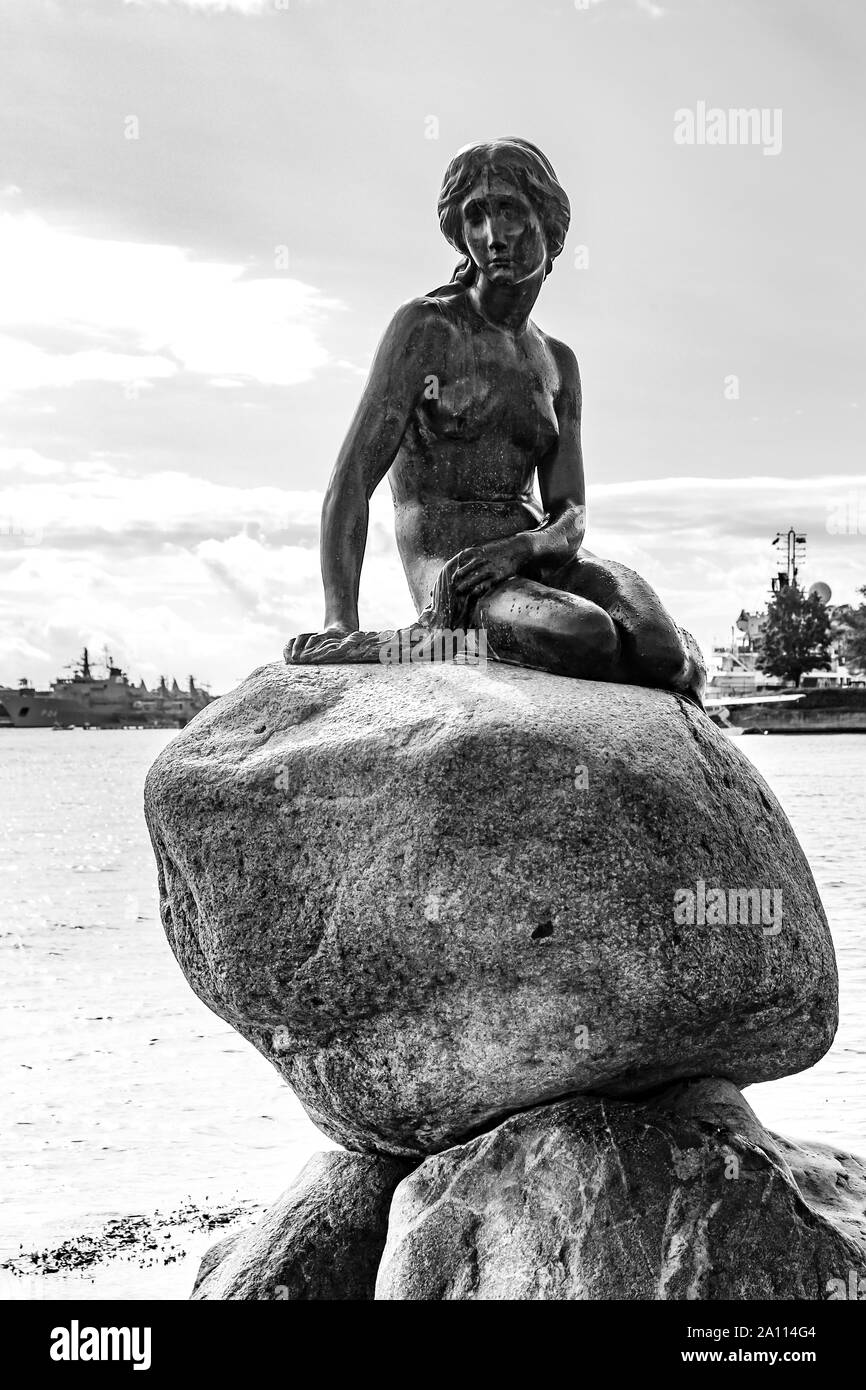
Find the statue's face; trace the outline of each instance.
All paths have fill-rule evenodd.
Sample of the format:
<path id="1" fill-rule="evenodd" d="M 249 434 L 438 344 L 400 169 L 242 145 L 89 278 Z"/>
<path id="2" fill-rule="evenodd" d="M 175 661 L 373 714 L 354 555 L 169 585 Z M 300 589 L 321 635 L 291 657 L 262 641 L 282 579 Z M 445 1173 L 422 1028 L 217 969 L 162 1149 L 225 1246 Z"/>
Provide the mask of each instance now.
<path id="1" fill-rule="evenodd" d="M 479 270 L 493 284 L 515 284 L 543 272 L 547 261 L 547 244 L 540 219 L 523 192 L 505 176 L 486 170 L 481 173 L 462 204 L 463 235 L 468 254 Z"/>

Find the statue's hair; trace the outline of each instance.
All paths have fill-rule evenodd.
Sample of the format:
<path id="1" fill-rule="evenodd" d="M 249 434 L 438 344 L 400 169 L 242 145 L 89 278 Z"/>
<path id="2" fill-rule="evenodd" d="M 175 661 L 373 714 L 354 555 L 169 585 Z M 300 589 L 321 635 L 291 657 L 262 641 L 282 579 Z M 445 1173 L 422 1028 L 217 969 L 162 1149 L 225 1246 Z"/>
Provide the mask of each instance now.
<path id="1" fill-rule="evenodd" d="M 570 203 L 549 161 L 535 145 L 517 137 L 506 137 L 487 142 L 465 146 L 458 151 L 447 168 L 438 200 L 440 227 L 447 240 L 463 257 L 451 279 L 469 285 L 474 280 L 476 269 L 468 254 L 463 237 L 462 204 L 480 173 L 486 170 L 512 179 L 530 202 L 542 224 L 548 249 L 548 259 L 545 273 L 549 274 L 554 259 L 562 251 L 570 220 Z"/>

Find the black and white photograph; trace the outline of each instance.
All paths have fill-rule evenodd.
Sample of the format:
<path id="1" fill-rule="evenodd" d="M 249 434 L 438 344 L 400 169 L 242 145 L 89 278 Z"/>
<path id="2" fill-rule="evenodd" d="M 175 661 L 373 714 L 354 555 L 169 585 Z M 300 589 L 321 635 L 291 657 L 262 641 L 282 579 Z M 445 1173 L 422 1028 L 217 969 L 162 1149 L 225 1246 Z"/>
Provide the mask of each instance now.
<path id="1" fill-rule="evenodd" d="M 857 1315 L 815 1305 L 866 1300 L 866 275 L 863 252 L 866 8 L 847 0 L 0 0 L 0 960 L 2 964 L 0 1295 L 8 1328 L 42 1317 L 20 1342 L 30 1367 L 106 1362 L 163 1376 L 196 1302 L 220 1337 L 294 1339 L 314 1326 L 288 1303 L 589 1302 L 572 1328 L 619 1339 L 645 1370 L 705 1363 L 806 1363 L 825 1375 L 857 1330 Z M 249 1323 L 245 1303 L 283 1304 Z"/>

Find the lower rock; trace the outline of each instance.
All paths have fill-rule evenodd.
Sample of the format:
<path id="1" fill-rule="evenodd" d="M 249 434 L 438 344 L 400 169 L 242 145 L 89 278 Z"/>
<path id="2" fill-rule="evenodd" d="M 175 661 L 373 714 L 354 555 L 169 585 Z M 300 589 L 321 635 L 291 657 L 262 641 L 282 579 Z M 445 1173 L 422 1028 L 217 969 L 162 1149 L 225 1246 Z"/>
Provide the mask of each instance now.
<path id="1" fill-rule="evenodd" d="M 192 1294 L 194 1300 L 372 1300 L 376 1273 L 385 1242 L 389 1207 L 395 1187 L 411 1166 L 398 1160 L 337 1151 L 318 1153 L 305 1166 L 297 1178 L 256 1226 L 215 1243 L 204 1255 Z"/>
<path id="2" fill-rule="evenodd" d="M 799 1145 L 766 1132 L 738 1090 L 730 1082 L 709 1080 L 678 1085 L 642 1104 L 584 1096 L 519 1114 L 472 1141 L 426 1159 L 396 1189 L 375 1297 L 382 1300 L 687 1300 L 822 1299 L 847 1297 L 866 1273 L 866 1164 L 819 1144 Z"/>

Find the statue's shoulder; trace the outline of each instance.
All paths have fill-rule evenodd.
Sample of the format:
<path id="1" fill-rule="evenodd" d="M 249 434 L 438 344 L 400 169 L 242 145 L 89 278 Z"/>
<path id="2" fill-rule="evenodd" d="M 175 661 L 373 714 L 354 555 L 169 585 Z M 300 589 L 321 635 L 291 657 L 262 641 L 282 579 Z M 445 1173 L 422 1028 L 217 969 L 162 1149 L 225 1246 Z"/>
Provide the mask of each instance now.
<path id="1" fill-rule="evenodd" d="M 464 287 L 457 285 L 447 285 L 406 301 L 397 311 L 397 315 L 405 315 L 406 319 L 411 322 L 440 321 L 445 317 L 452 317 L 459 312 L 466 295 Z"/>
<path id="2" fill-rule="evenodd" d="M 406 349 L 420 342 L 429 344 L 431 340 L 441 336 L 447 329 L 449 321 L 453 322 L 454 311 L 447 300 L 443 301 L 435 292 L 413 298 L 401 304 L 395 312 L 386 331 L 386 338 Z"/>
<path id="3" fill-rule="evenodd" d="M 556 363 L 563 386 L 571 384 L 579 385 L 580 380 L 578 360 L 574 351 L 568 344 L 542 331 L 538 326 L 534 325 L 540 337 Z"/>

